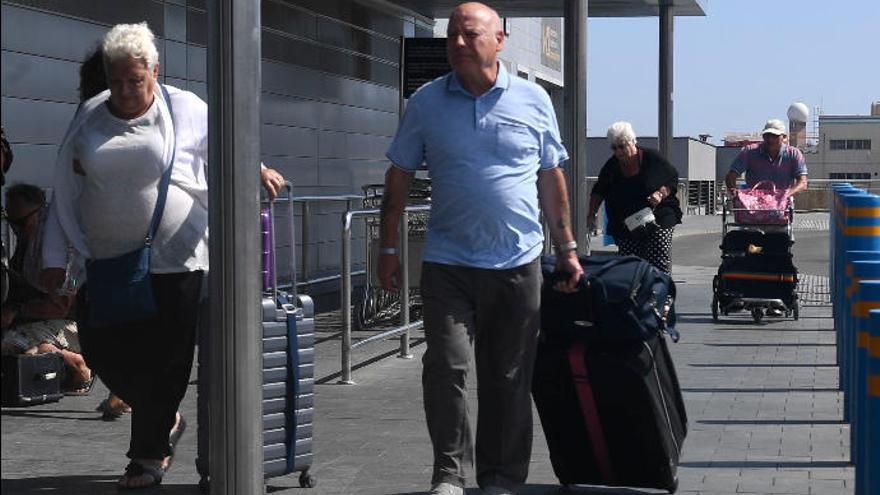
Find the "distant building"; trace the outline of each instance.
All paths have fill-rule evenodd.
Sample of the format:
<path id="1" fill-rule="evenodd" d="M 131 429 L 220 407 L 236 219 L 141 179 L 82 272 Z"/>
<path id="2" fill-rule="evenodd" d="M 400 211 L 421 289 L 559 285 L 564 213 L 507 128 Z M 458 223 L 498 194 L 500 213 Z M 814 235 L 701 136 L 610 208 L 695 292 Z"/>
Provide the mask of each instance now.
<path id="1" fill-rule="evenodd" d="M 759 132 L 733 132 L 725 134 L 723 141 L 723 146 L 728 147 L 735 147 L 740 148 L 752 144 L 760 143 L 764 140 Z"/>
<path id="2" fill-rule="evenodd" d="M 728 145 L 726 141 L 724 145 L 716 147 L 716 181 L 723 181 L 730 169 L 730 167 L 737 155 L 741 150 L 744 145 L 736 143 Z"/>
<path id="3" fill-rule="evenodd" d="M 808 163 L 811 178 L 857 180 L 880 179 L 880 101 L 872 105 L 872 115 L 819 115 L 819 141 L 816 158 Z"/>
<path id="4" fill-rule="evenodd" d="M 880 115 L 880 102 L 874 102 L 871 106 L 871 115 L 823 115 L 819 111 L 812 121 L 814 133 L 807 132 L 805 105 L 796 102 L 789 110 L 789 137 L 791 145 L 798 147 L 804 154 L 811 179 L 854 180 L 880 180 Z M 718 181 L 723 179 L 736 155 L 743 146 L 761 142 L 762 138 L 759 133 L 738 132 L 725 134 L 723 145 L 716 148 L 716 177 Z M 800 110 L 800 114 L 793 118 L 793 109 Z"/>

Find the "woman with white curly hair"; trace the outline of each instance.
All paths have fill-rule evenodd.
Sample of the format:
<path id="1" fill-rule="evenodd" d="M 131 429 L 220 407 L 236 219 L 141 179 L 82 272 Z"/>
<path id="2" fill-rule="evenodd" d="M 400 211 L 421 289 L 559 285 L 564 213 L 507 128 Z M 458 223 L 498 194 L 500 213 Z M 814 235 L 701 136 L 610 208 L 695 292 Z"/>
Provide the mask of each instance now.
<path id="1" fill-rule="evenodd" d="M 207 106 L 196 94 L 158 83 L 159 62 L 153 34 L 145 23 L 116 25 L 104 36 L 102 47 L 108 89 L 84 102 L 74 117 L 57 156 L 52 207 L 43 246 L 44 278 L 48 287 L 60 287 L 70 248 L 85 262 L 89 279 L 78 294 L 77 315 L 81 344 L 87 362 L 112 391 L 133 407 L 129 456 L 131 460 L 117 486 L 122 489 L 137 489 L 158 485 L 170 464 L 175 445 L 186 425 L 178 410 L 187 388 L 195 343 L 197 312 L 203 276 L 208 267 L 208 193 L 206 176 L 208 132 Z M 152 287 L 152 309 L 136 319 L 109 315 L 113 311 L 98 304 L 102 281 L 95 267 L 150 246 L 148 287 Z M 262 168 L 262 183 L 273 197 L 284 181 L 274 170 Z"/>
<path id="2" fill-rule="evenodd" d="M 671 271 L 670 249 L 674 226 L 681 223 L 682 212 L 677 199 L 678 171 L 657 151 L 638 146 L 631 123 L 622 121 L 611 125 L 606 133 L 613 155 L 605 163 L 591 192 L 588 219 L 592 232 L 600 203 L 604 202 L 608 220 L 607 233 L 613 236 L 620 255 L 634 255 L 639 256 L 667 274 Z M 647 210 L 652 212 L 655 220 L 647 226 L 637 226 L 637 213 Z"/>

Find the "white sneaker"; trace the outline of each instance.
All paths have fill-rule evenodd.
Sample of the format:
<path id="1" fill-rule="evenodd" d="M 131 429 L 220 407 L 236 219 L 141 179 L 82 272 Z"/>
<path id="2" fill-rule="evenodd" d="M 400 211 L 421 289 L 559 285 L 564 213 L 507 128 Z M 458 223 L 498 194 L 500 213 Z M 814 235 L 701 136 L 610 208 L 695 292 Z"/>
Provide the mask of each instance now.
<path id="1" fill-rule="evenodd" d="M 482 490 L 483 495 L 514 495 L 512 491 L 506 488 L 501 487 L 497 486 L 490 486 Z"/>
<path id="2" fill-rule="evenodd" d="M 428 495 L 464 495 L 464 491 L 462 487 L 446 482 L 441 482 L 433 485 L 431 489 L 428 493 Z"/>

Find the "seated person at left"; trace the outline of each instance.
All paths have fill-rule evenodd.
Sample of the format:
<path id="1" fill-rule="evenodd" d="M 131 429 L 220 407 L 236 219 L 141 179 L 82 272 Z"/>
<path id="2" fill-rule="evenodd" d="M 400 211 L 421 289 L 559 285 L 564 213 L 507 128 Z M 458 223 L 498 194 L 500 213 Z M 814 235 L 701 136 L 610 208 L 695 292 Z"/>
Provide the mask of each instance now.
<path id="1" fill-rule="evenodd" d="M 81 354 L 75 321 L 72 317 L 75 293 L 57 294 L 45 290 L 39 280 L 42 264 L 42 244 L 43 232 L 48 209 L 42 189 L 31 184 L 18 184 L 9 188 L 6 193 L 7 221 L 16 237 L 15 251 L 9 263 L 10 277 L 8 298 L 2 309 L 2 340 L 0 346 L 3 355 L 32 354 L 55 352 L 60 353 L 66 366 L 65 388 L 69 394 L 84 394 L 89 392 L 94 379 Z M 68 277 L 75 277 L 77 273 L 69 273 Z"/>

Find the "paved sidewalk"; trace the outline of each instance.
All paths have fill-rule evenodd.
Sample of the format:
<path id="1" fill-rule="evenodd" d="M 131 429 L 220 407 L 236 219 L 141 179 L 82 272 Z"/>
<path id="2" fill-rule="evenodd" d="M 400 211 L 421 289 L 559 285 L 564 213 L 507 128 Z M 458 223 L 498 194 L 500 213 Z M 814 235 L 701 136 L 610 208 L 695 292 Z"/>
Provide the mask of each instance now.
<path id="1" fill-rule="evenodd" d="M 849 426 L 842 422 L 841 395 L 837 389 L 834 336 L 830 306 L 820 300 L 802 308 L 800 321 L 772 321 L 756 326 L 748 315 L 726 317 L 713 325 L 709 311 L 711 279 L 718 267 L 674 266 L 679 293 L 677 305 L 681 342 L 671 346 L 685 396 L 691 426 L 681 462 L 679 493 L 688 495 L 781 494 L 853 495 L 853 469 L 849 464 Z M 423 417 L 420 384 L 422 344 L 413 345 L 414 360 L 394 357 L 397 342 L 386 342 L 353 351 L 353 362 L 364 363 L 385 352 L 392 355 L 354 370 L 355 386 L 336 385 L 335 373 L 339 370 L 339 340 L 331 337 L 338 324 L 336 315 L 320 316 L 318 332 L 327 339 L 318 344 L 316 373 L 323 383 L 316 386 L 314 474 L 319 478 L 317 488 L 300 489 L 295 475 L 268 480 L 268 493 L 316 495 L 357 494 L 417 494 L 426 490 L 431 470 L 431 454 Z M 106 393 L 100 383 L 90 397 L 69 397 L 54 405 L 2 410 L 2 493 L 6 495 L 47 493 L 96 495 L 116 493 L 114 482 L 124 467 L 130 416 L 114 422 L 101 422 L 94 408 Z M 195 387 L 193 383 L 181 409 L 191 424 L 179 447 L 175 464 L 159 490 L 146 493 L 196 494 L 195 451 Z M 519 493 L 530 495 L 556 493 L 558 485 L 549 462 L 547 447 L 535 414 L 535 442 L 528 485 Z M 581 488 L 573 493 L 630 495 L 656 492 L 621 489 Z M 476 408 L 476 385 L 471 381 L 472 411 Z M 422 340 L 416 331 L 413 342 Z"/>

